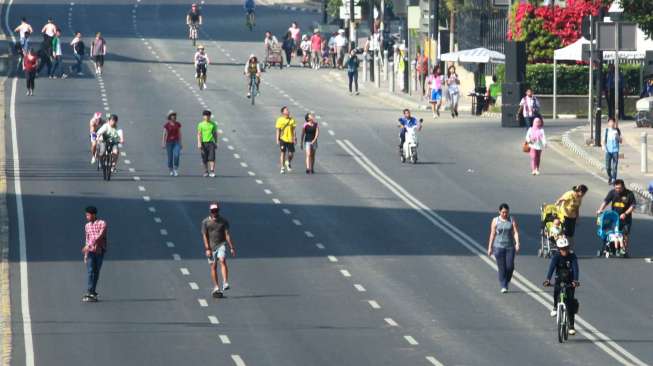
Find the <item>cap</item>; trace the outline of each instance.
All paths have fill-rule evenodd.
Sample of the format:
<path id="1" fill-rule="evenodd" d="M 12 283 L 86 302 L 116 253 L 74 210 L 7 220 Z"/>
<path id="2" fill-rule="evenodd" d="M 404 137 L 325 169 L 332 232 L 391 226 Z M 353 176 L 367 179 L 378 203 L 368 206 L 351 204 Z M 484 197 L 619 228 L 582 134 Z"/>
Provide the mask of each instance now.
<path id="1" fill-rule="evenodd" d="M 204 49 L 205 48 L 203 44 L 201 44 L 197 46 L 197 49 Z"/>
<path id="2" fill-rule="evenodd" d="M 345 33 L 344 29 L 340 29 L 339 28 L 338 33 Z"/>
<path id="3" fill-rule="evenodd" d="M 171 115 L 175 115 L 176 117 L 177 113 L 173 110 L 169 110 L 167 116 L 167 118 L 170 118 Z"/>
<path id="4" fill-rule="evenodd" d="M 566 238 L 561 238 L 556 241 L 556 246 L 559 248 L 567 248 L 569 245 L 568 239 Z"/>
<path id="5" fill-rule="evenodd" d="M 314 31 L 314 33 L 318 33 L 321 31 L 317 28 L 315 28 Z"/>
<path id="6" fill-rule="evenodd" d="M 210 210 L 215 210 L 219 209 L 219 207 L 217 203 L 211 203 L 209 207 Z"/>

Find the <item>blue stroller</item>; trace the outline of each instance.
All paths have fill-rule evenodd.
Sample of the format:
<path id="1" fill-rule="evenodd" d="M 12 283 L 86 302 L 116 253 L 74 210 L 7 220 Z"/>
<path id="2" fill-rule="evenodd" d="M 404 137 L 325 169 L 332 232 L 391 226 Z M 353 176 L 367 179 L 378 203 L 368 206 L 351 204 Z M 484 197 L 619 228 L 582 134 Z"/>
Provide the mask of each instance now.
<path id="1" fill-rule="evenodd" d="M 623 234 L 619 226 L 620 221 L 619 214 L 613 210 L 609 210 L 601 213 L 597 219 L 597 234 L 601 240 L 602 244 L 601 248 L 597 252 L 597 257 L 605 256 L 607 259 L 611 256 L 618 256 L 616 242 L 623 241 Z"/>

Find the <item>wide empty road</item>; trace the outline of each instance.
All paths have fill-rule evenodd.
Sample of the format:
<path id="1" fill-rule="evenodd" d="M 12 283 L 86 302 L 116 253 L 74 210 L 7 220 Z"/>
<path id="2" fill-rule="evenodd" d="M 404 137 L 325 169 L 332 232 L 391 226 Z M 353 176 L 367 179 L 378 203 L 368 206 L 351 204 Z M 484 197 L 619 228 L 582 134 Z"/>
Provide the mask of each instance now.
<path id="1" fill-rule="evenodd" d="M 107 39 L 109 53 L 102 78 L 93 76 L 91 62 L 85 61 L 84 74 L 63 80 L 36 79 L 35 97 L 26 97 L 23 77 L 5 83 L 8 110 L 5 131 L 8 158 L 13 342 L 12 365 L 369 365 L 638 365 L 653 363 L 651 268 L 641 257 L 651 255 L 652 221 L 639 215 L 634 219 L 632 260 L 594 258 L 598 245 L 594 213 L 609 186 L 552 148 L 545 151 L 541 177 L 530 176 L 527 157 L 519 148 L 525 130 L 499 128 L 497 120 L 432 120 L 426 113 L 418 165 L 401 165 L 396 155 L 396 123 L 401 107 L 366 92 L 353 98 L 332 70 L 287 69 L 266 71 L 255 107 L 247 100 L 242 66 L 251 52 L 263 57 L 262 32 L 269 29 L 280 37 L 293 19 L 308 33 L 320 19 L 320 14 L 259 5 L 256 30 L 246 31 L 241 2 L 206 1 L 201 38 L 213 63 L 208 70 L 208 89 L 200 92 L 194 82 L 193 53 L 184 22 L 189 2 L 173 0 L 60 1 L 5 0 L 6 28 L 14 28 L 24 15 L 39 30 L 50 15 L 63 30 L 67 68 L 71 63 L 69 44 L 72 32 L 81 31 L 88 46 L 95 31 Z M 579 334 L 560 346 L 555 336 L 550 290 L 541 288 L 548 262 L 536 256 L 539 243 L 539 208 L 580 182 L 589 186 L 577 232 L 581 271 Z M 219 302 L 210 297 L 211 283 L 198 229 L 212 199 L 222 202 L 222 214 L 230 220 L 237 256 L 229 259 L 232 289 Z M 321 128 L 316 175 L 304 175 L 303 151 L 298 150 L 292 173 L 280 175 L 273 122 L 285 104 L 300 123 L 308 110 L 317 113 Z M 510 293 L 500 295 L 494 261 L 484 254 L 490 222 L 502 202 L 508 202 L 521 227 L 522 247 Z M 126 138 L 120 169 L 108 183 L 89 163 L 87 123 L 94 111 L 117 113 Z M 109 246 L 99 284 L 100 302 L 91 305 L 80 301 L 86 283 L 81 254 L 85 206 L 93 204 L 109 225 Z M 194 140 L 202 109 L 213 110 L 220 128 L 216 178 L 204 178 Z M 169 177 L 160 143 L 165 115 L 175 109 L 184 128 L 180 177 Z M 574 126 L 568 122 L 546 124 L 551 137 Z"/>

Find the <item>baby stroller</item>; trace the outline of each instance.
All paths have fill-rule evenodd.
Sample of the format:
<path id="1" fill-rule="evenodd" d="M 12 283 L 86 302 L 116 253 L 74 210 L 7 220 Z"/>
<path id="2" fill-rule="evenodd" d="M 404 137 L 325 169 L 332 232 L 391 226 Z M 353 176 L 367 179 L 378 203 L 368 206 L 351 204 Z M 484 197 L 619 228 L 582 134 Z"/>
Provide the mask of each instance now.
<path id="1" fill-rule="evenodd" d="M 541 207 L 541 245 L 538 254 L 539 257 L 548 258 L 552 256 L 557 250 L 556 241 L 557 237 L 563 234 L 560 232 L 556 232 L 554 225 L 555 218 L 556 219 L 560 220 L 561 226 L 564 221 L 564 214 L 560 208 L 554 204 L 543 204 Z"/>
<path id="2" fill-rule="evenodd" d="M 616 244 L 618 242 L 624 242 L 623 233 L 620 228 L 620 221 L 619 214 L 613 210 L 609 210 L 601 213 L 597 219 L 597 234 L 601 240 L 601 248 L 597 252 L 597 257 L 605 256 L 607 259 L 611 256 L 618 256 Z"/>

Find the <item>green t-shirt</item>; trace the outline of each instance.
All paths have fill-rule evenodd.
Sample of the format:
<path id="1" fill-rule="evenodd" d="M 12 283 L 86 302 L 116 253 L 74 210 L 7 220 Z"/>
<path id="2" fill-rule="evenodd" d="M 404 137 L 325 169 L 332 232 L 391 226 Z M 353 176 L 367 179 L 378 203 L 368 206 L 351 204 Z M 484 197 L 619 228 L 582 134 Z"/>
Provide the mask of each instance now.
<path id="1" fill-rule="evenodd" d="M 213 121 L 202 121 L 198 123 L 197 130 L 201 136 L 201 142 L 216 142 L 215 137 L 217 134 L 217 123 Z"/>

